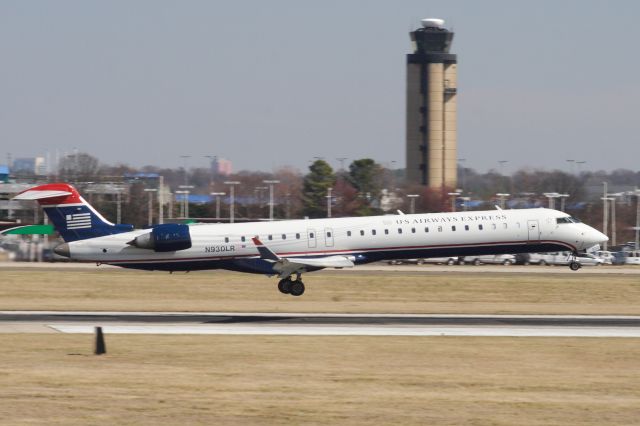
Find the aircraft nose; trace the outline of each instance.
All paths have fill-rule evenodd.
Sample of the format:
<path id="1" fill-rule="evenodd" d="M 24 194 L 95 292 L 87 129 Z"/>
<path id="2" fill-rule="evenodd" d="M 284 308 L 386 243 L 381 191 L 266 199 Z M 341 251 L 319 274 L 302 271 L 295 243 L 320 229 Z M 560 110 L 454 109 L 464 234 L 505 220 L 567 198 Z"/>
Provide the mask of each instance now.
<path id="1" fill-rule="evenodd" d="M 64 243 L 57 246 L 53 249 L 54 253 L 60 256 L 66 257 L 69 258 L 70 256 L 70 251 L 68 243 Z"/>

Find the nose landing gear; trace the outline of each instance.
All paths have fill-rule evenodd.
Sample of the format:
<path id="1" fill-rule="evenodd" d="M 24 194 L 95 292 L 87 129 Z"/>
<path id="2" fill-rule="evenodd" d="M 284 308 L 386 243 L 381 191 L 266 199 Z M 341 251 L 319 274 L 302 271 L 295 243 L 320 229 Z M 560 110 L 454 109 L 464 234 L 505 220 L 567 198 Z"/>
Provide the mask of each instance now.
<path id="1" fill-rule="evenodd" d="M 576 252 L 573 252 L 570 258 L 569 264 L 569 268 L 573 271 L 576 271 L 578 270 L 583 266 L 576 260 L 577 254 Z"/>
<path id="2" fill-rule="evenodd" d="M 290 294 L 293 296 L 301 296 L 305 292 L 305 287 L 302 281 L 301 282 L 300 274 L 296 274 L 296 279 L 294 280 L 290 277 L 288 277 L 279 281 L 278 286 L 279 291 L 284 294 Z"/>

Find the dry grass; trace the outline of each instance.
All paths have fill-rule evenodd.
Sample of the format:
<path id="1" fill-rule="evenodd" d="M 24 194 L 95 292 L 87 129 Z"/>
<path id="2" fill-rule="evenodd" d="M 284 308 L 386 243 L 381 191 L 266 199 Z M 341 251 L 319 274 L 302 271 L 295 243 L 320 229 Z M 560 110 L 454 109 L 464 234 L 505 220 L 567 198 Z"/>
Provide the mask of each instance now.
<path id="1" fill-rule="evenodd" d="M 636 424 L 640 418 L 640 371 L 636 364 L 640 354 L 640 342 L 636 339 L 577 339 L 413 337 L 158 336 L 107 336 L 108 356 L 91 356 L 91 335 L 27 334 L 23 335 L 0 335 L 0 424 L 12 424 L 368 424 L 573 425 Z"/>
<path id="2" fill-rule="evenodd" d="M 575 274 L 533 273 L 491 273 L 473 274 L 456 272 L 392 273 L 332 271 L 304 275 L 308 291 L 300 298 L 282 295 L 276 290 L 276 278 L 227 272 L 206 272 L 174 274 L 101 268 L 91 269 L 36 269 L 2 268 L 0 272 L 0 310 L 84 310 L 173 311 L 319 312 L 464 313 L 617 314 L 640 314 L 640 282 L 637 275 L 593 274 L 581 271 Z"/>

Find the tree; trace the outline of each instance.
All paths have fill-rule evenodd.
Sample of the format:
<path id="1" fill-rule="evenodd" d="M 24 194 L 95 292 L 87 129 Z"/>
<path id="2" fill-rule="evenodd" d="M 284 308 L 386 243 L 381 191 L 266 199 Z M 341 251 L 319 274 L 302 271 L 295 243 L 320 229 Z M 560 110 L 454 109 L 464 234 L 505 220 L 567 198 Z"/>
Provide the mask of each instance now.
<path id="1" fill-rule="evenodd" d="M 325 217 L 327 212 L 326 209 L 326 197 L 328 194 L 328 189 L 333 187 L 336 181 L 336 177 L 330 165 L 325 160 L 316 160 L 309 168 L 310 172 L 304 177 L 302 197 L 304 215 L 313 218 Z"/>
<path id="2" fill-rule="evenodd" d="M 67 155 L 60 160 L 58 173 L 60 181 L 69 181 L 78 182 L 95 180 L 100 174 L 98 159 L 86 153 L 76 153 Z"/>
<path id="3" fill-rule="evenodd" d="M 359 192 L 358 196 L 362 199 L 362 203 L 356 212 L 361 215 L 368 215 L 375 214 L 380 210 L 376 207 L 379 206 L 379 199 L 383 184 L 384 178 L 384 169 L 372 159 L 366 158 L 353 161 L 349 167 L 349 173 L 347 177 L 349 183 Z"/>

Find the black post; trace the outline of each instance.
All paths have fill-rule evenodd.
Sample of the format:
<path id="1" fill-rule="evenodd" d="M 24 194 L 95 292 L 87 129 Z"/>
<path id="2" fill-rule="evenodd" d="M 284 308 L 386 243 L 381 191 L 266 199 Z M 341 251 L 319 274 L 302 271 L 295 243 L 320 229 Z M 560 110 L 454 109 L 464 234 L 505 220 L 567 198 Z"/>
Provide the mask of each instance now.
<path id="1" fill-rule="evenodd" d="M 102 327 L 96 327 L 95 330 L 96 334 L 95 349 L 95 355 L 99 355 L 106 354 L 106 347 L 103 334 Z"/>

